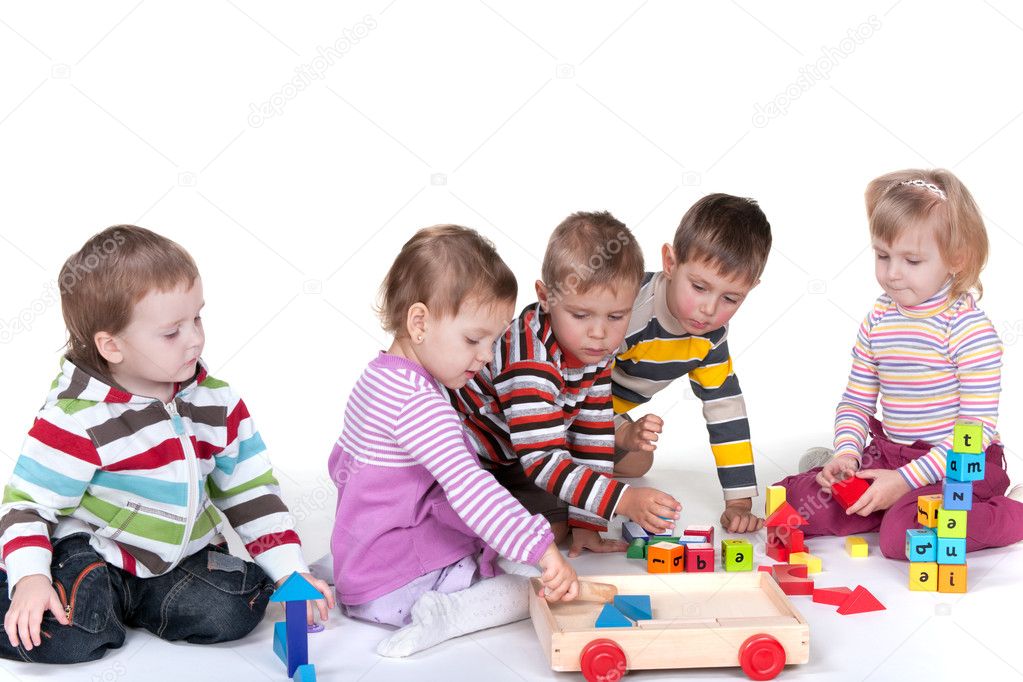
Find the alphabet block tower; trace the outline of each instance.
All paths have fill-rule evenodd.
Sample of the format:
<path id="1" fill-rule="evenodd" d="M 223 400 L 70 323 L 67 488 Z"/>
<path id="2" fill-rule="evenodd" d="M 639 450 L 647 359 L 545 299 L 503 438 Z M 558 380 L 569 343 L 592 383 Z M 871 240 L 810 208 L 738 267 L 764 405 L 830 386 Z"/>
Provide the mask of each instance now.
<path id="1" fill-rule="evenodd" d="M 966 536 L 968 511 L 972 506 L 974 481 L 983 479 L 985 472 L 982 424 L 969 420 L 957 420 L 954 429 L 954 446 L 947 454 L 946 476 L 942 494 L 919 496 L 918 501 L 918 522 L 924 527 L 907 531 L 906 553 L 910 563 L 910 590 L 958 593 L 967 592 Z"/>

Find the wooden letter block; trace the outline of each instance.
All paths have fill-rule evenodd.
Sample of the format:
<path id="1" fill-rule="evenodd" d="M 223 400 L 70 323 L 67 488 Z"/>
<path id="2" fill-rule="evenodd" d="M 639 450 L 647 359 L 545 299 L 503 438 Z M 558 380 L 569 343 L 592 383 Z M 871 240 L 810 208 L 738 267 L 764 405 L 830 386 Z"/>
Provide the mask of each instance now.
<path id="1" fill-rule="evenodd" d="M 973 486 L 973 481 L 958 481 L 946 478 L 943 482 L 942 506 L 946 509 L 951 510 L 969 510 L 972 508 Z"/>
<path id="2" fill-rule="evenodd" d="M 938 567 L 937 563 L 931 562 L 915 562 L 910 564 L 909 583 L 909 589 L 913 591 L 927 591 L 936 592 L 938 579 Z"/>
<path id="3" fill-rule="evenodd" d="M 635 539 L 630 544 L 626 552 L 627 559 L 641 559 L 645 558 L 646 547 L 647 543 L 642 539 Z"/>
<path id="4" fill-rule="evenodd" d="M 670 573 L 683 572 L 684 566 L 684 546 L 666 542 L 658 542 L 649 545 L 647 550 L 648 572 L 653 573 Z"/>
<path id="5" fill-rule="evenodd" d="M 688 536 L 701 536 L 706 538 L 702 541 L 713 545 L 714 541 L 714 527 L 710 525 L 690 525 L 685 528 L 683 535 Z"/>
<path id="6" fill-rule="evenodd" d="M 985 455 L 981 453 L 970 454 L 952 451 L 947 454 L 946 475 L 948 479 L 959 481 L 972 481 L 983 480 L 985 473 Z"/>
<path id="7" fill-rule="evenodd" d="M 867 557 L 869 553 L 869 548 L 868 544 L 862 537 L 850 536 L 846 538 L 846 550 L 850 557 L 858 558 Z"/>
<path id="8" fill-rule="evenodd" d="M 747 540 L 731 539 L 726 539 L 722 541 L 721 552 L 723 565 L 726 571 L 736 572 L 737 571 L 752 571 L 753 567 L 753 549 L 751 544 Z"/>
<path id="9" fill-rule="evenodd" d="M 938 522 L 937 513 L 943 502 L 943 497 L 939 494 L 918 496 L 918 507 L 917 522 L 921 525 L 926 527 L 935 528 Z"/>
<path id="10" fill-rule="evenodd" d="M 949 593 L 963 593 L 967 592 L 967 564 L 960 565 L 938 565 L 938 592 Z"/>
<path id="11" fill-rule="evenodd" d="M 937 540 L 937 564 L 966 564 L 966 540 L 961 538 L 951 538 L 939 537 Z"/>
<path id="12" fill-rule="evenodd" d="M 961 419 L 956 421 L 954 428 L 953 439 L 953 451 L 961 453 L 983 453 L 983 425 L 978 421 L 965 419 Z"/>
<path id="13" fill-rule="evenodd" d="M 820 558 L 806 552 L 790 552 L 789 559 L 789 563 L 797 565 L 807 565 L 808 574 L 813 574 L 820 573 L 822 569 L 822 562 Z"/>
<path id="14" fill-rule="evenodd" d="M 712 544 L 706 543 L 700 544 L 691 544 L 687 546 L 685 554 L 685 572 L 713 572 L 715 569 L 715 563 L 714 548 Z"/>
<path id="15" fill-rule="evenodd" d="M 965 538 L 967 530 L 967 511 L 959 510 L 948 510 L 943 508 L 938 511 L 938 519 L 937 536 L 940 538 Z"/>
<path id="16" fill-rule="evenodd" d="M 933 529 L 925 528 L 921 529 L 910 529 L 906 531 L 905 551 L 907 559 L 912 562 L 937 562 L 937 537 Z"/>
<path id="17" fill-rule="evenodd" d="M 786 489 L 782 486 L 768 486 L 766 490 L 765 517 L 769 517 L 778 507 L 781 503 L 786 501 Z"/>

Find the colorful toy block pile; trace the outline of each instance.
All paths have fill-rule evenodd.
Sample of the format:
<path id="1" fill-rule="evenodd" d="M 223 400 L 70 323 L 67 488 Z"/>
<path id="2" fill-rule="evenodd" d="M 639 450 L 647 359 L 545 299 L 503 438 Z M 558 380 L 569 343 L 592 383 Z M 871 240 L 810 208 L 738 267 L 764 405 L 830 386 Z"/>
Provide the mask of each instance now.
<path id="1" fill-rule="evenodd" d="M 911 590 L 953 593 L 965 593 L 967 588 L 966 536 L 967 528 L 967 512 L 972 508 L 973 482 L 985 478 L 985 458 L 983 448 L 983 427 L 978 421 L 958 420 L 954 428 L 953 448 L 947 452 L 946 473 L 942 494 L 927 495 L 918 497 L 918 522 L 922 528 L 908 530 L 906 537 L 906 555 L 910 562 L 909 586 Z"/>
<path id="2" fill-rule="evenodd" d="M 646 559 L 649 573 L 711 572 L 715 571 L 714 528 L 709 525 L 689 525 L 681 536 L 648 534 L 637 522 L 625 522 L 622 528 L 623 537 L 629 544 L 626 554 L 629 559 Z M 726 571 L 753 571 L 753 547 L 749 541 L 737 539 L 724 539 L 721 544 L 722 563 Z"/>

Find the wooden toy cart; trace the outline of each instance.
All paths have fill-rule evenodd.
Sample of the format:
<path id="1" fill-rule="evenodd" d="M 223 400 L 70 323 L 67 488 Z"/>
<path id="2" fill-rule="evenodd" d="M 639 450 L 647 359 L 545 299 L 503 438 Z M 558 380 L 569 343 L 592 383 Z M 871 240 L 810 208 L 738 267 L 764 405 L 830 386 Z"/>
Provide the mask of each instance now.
<path id="1" fill-rule="evenodd" d="M 594 626 L 603 604 L 576 602 L 550 604 L 536 593 L 543 588 L 537 579 L 532 579 L 530 612 L 534 627 L 553 671 L 581 671 L 587 682 L 616 682 L 629 670 L 740 666 L 751 680 L 768 680 L 776 676 L 786 664 L 803 664 L 809 660 L 809 626 L 768 573 L 758 572 L 733 572 L 584 576 L 586 580 L 614 584 L 620 594 L 647 594 L 651 599 L 653 621 L 639 621 L 635 627 L 598 628 Z"/>

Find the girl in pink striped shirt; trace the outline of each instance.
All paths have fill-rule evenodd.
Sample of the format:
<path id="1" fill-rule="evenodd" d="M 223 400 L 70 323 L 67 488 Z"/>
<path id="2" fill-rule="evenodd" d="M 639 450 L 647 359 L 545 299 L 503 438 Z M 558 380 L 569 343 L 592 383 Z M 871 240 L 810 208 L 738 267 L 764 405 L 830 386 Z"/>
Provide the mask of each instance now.
<path id="1" fill-rule="evenodd" d="M 527 576 L 538 564 L 547 599 L 569 601 L 577 595 L 576 573 L 556 548 L 548 521 L 541 515 L 531 515 L 480 464 L 466 440 L 461 421 L 442 389 L 460 389 L 492 356 L 493 343 L 512 320 L 517 290 L 516 279 L 489 242 L 469 228 L 441 225 L 421 230 L 405 244 L 382 284 L 380 312 L 384 328 L 395 336 L 390 348 L 371 361 L 351 392 L 345 413 L 343 430 L 329 459 L 329 470 L 339 492 L 331 545 L 337 599 L 348 616 L 402 628 L 377 646 L 381 655 L 405 656 L 456 636 L 528 617 Z M 500 566 L 510 573 L 503 575 L 494 563 L 499 556 L 508 561 Z"/>
<path id="2" fill-rule="evenodd" d="M 991 323 L 975 302 L 982 292 L 979 276 L 988 256 L 988 240 L 981 214 L 964 184 L 948 170 L 899 170 L 874 179 L 867 188 L 866 201 L 876 266 L 875 275 L 883 291 L 859 329 L 849 381 L 836 413 L 834 451 L 816 448 L 808 452 L 799 468 L 805 472 L 782 480 L 789 501 L 809 520 L 805 535 L 843 535 L 880 530 L 880 548 L 887 557 L 905 559 L 905 530 L 916 527 L 918 496 L 940 493 L 956 419 L 964 417 L 982 423 L 987 476 L 973 485 L 974 501 L 968 516 L 967 551 L 1007 545 L 1023 539 L 1023 486 L 1005 495 L 1009 483 L 997 427 L 1002 345 Z M 872 483 L 858 501 L 845 510 L 830 496 L 833 483 L 854 475 Z M 874 416 L 879 396 L 882 410 L 881 422 Z"/>

